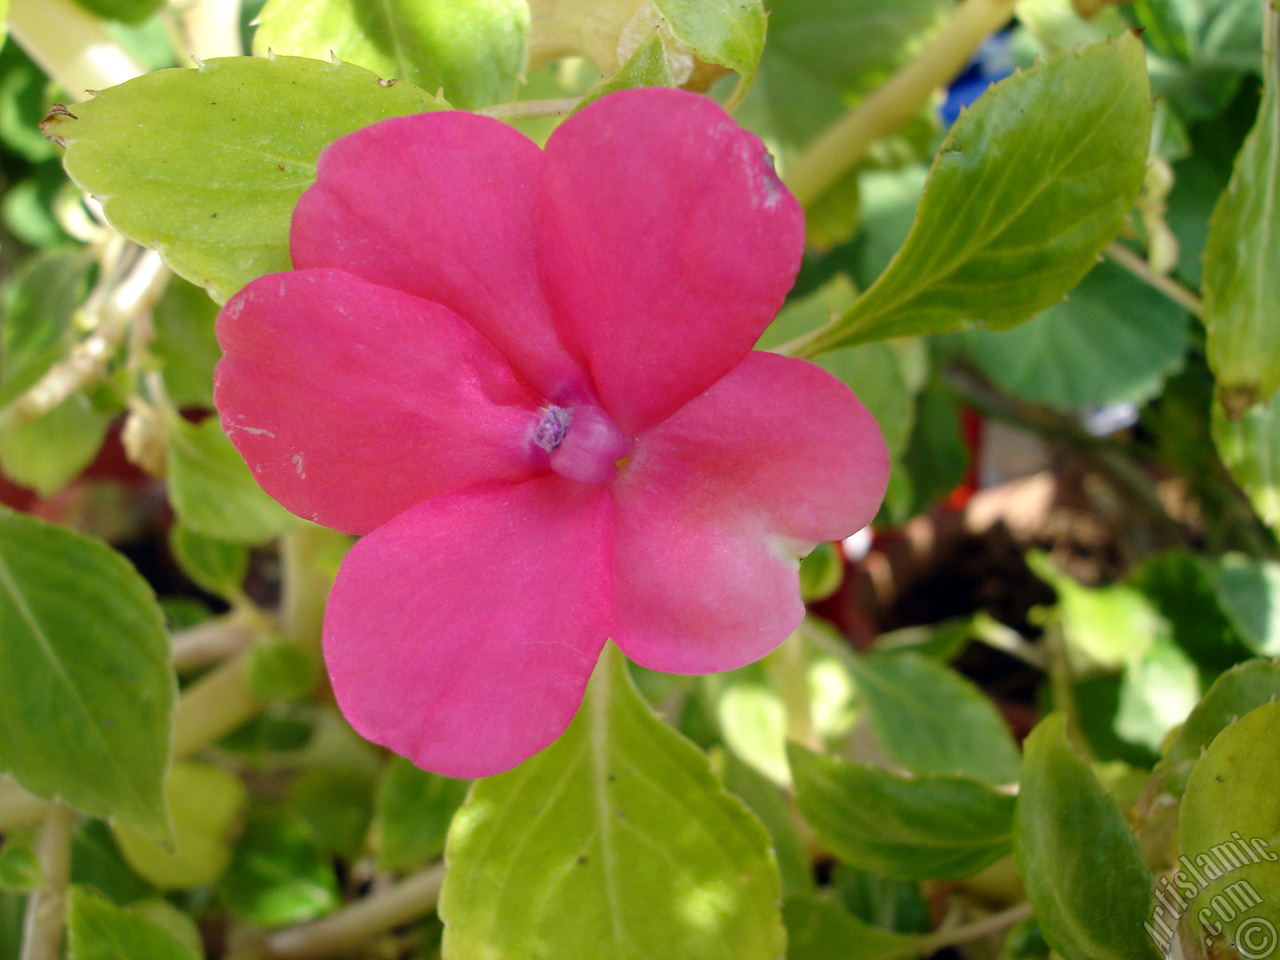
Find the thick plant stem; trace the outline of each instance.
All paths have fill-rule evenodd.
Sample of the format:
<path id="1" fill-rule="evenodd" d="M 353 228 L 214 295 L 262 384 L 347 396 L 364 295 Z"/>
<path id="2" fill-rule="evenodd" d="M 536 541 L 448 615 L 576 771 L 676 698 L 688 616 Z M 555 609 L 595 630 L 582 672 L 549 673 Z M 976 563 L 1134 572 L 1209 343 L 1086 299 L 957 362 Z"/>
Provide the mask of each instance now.
<path id="1" fill-rule="evenodd" d="M 71 0 L 10 0 L 9 30 L 28 55 L 76 101 L 84 100 L 94 92 L 122 83 L 143 73 L 142 68 L 122 46 L 106 31 L 102 21 Z"/>
<path id="2" fill-rule="evenodd" d="M 245 650 L 198 680 L 184 691 L 175 714 L 174 758 L 182 759 L 221 739 L 254 717 L 262 709 L 263 703 L 249 691 L 245 674 L 249 653 Z"/>
<path id="3" fill-rule="evenodd" d="M 518 101 L 481 109 L 477 112 L 492 117 L 504 120 L 515 120 L 562 116 L 567 115 L 582 102 L 580 98 L 561 98 L 540 100 Z"/>
<path id="4" fill-rule="evenodd" d="M 72 810 L 60 802 L 49 804 L 39 831 L 36 850 L 42 873 L 41 885 L 28 899 L 25 912 L 22 944 L 18 960 L 58 960 L 65 922 L 67 889 L 70 875 L 72 832 L 76 818 Z"/>
<path id="5" fill-rule="evenodd" d="M 31 826 L 39 822 L 48 808 L 48 802 L 30 793 L 10 777 L 0 775 L 0 833 L 15 829 Z"/>
<path id="6" fill-rule="evenodd" d="M 767 657 L 765 664 L 767 672 L 784 705 L 787 738 L 811 750 L 821 750 L 821 744 L 815 731 L 810 704 L 810 694 L 808 682 L 808 657 L 803 627 L 795 632 Z"/>
<path id="7" fill-rule="evenodd" d="M 350 542 L 349 536 L 327 529 L 309 525 L 289 531 L 280 541 L 282 579 L 280 605 L 278 617 L 282 631 L 289 640 L 311 650 L 320 650 L 324 613 L 334 574 L 324 567 L 324 555 Z"/>
<path id="8" fill-rule="evenodd" d="M 264 625 L 244 611 L 237 611 L 222 617 L 213 619 L 173 634 L 171 638 L 172 662 L 176 671 L 181 674 L 212 665 L 247 648 L 264 631 Z"/>
<path id="9" fill-rule="evenodd" d="M 436 907 L 444 875 L 444 865 L 438 864 L 427 868 L 386 889 L 376 892 L 320 920 L 273 933 L 234 952 L 227 960 L 321 960 L 350 953 L 369 939 L 427 914 Z"/>
<path id="10" fill-rule="evenodd" d="M 784 181 L 803 207 L 812 203 L 863 157 L 872 144 L 902 127 L 927 104 L 934 91 L 957 77 L 988 35 L 1003 27 L 1013 15 L 1015 0 L 964 0 L 941 31 L 912 61 L 858 105 L 821 134 L 785 172 Z"/>
<path id="11" fill-rule="evenodd" d="M 1197 317 L 1203 319 L 1203 301 L 1197 294 L 1171 277 L 1160 274 L 1153 270 L 1144 258 L 1119 242 L 1112 242 L 1103 251 L 1106 257 L 1174 302 L 1182 306 Z"/>
<path id="12" fill-rule="evenodd" d="M 98 380 L 105 374 L 109 360 L 123 342 L 135 317 L 152 309 L 162 295 L 171 275 L 157 253 L 145 250 L 137 259 L 129 273 L 111 293 L 99 312 L 94 332 L 74 347 L 67 359 L 55 364 L 32 386 L 0 411 L 0 430 L 29 423 L 56 407 L 78 390 Z"/>
<path id="13" fill-rule="evenodd" d="M 912 944 L 911 951 L 912 956 L 928 957 L 941 950 L 977 940 L 1003 931 L 1033 916 L 1032 906 L 1028 903 L 1023 903 L 971 923 L 937 931 Z"/>

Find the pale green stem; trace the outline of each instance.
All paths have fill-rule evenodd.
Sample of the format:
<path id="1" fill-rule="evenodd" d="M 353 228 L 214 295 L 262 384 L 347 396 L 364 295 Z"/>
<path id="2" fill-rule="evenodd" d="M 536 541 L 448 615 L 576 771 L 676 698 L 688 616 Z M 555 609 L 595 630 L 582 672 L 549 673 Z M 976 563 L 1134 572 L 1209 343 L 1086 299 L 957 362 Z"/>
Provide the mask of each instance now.
<path id="1" fill-rule="evenodd" d="M 22 942 L 19 960 L 58 960 L 65 922 L 67 889 L 70 876 L 72 833 L 76 818 L 72 810 L 59 801 L 48 806 L 37 837 L 36 852 L 41 870 L 41 885 L 29 897 L 26 904 Z"/>
<path id="2" fill-rule="evenodd" d="M 33 825 L 39 822 L 44 815 L 48 806 L 48 802 L 30 793 L 9 777 L 0 775 L 0 833 Z"/>
<path id="3" fill-rule="evenodd" d="M 814 727 L 811 708 L 808 678 L 808 655 L 802 628 L 798 629 L 766 658 L 765 665 L 767 673 L 782 700 L 785 713 L 787 738 L 811 750 L 821 750 L 821 744 Z"/>
<path id="4" fill-rule="evenodd" d="M 1197 317 L 1202 319 L 1204 308 L 1202 299 L 1194 292 L 1173 278 L 1154 271 L 1144 258 L 1126 246 L 1114 240 L 1105 248 L 1104 253 L 1106 257 Z"/>
<path id="5" fill-rule="evenodd" d="M 1043 640 L 1047 653 L 1047 667 L 1055 709 L 1064 712 L 1068 732 L 1073 743 L 1079 751 L 1088 755 L 1090 752 L 1084 730 L 1074 684 L 1074 679 L 1062 627 L 1056 616 L 1045 625 Z"/>
<path id="6" fill-rule="evenodd" d="M 1013 13 L 1015 0 L 964 0 L 941 31 L 910 63 L 820 135 L 785 172 L 784 181 L 803 207 L 813 202 L 857 164 L 875 142 L 898 130 L 927 105 L 934 92 L 954 79 L 965 67 L 986 37 L 1007 24 Z"/>
<path id="7" fill-rule="evenodd" d="M 77 391 L 103 377 L 109 361 L 124 340 L 135 317 L 152 309 L 163 293 L 171 275 L 156 252 L 146 251 L 140 255 L 129 273 L 108 296 L 95 320 L 93 333 L 73 347 L 69 357 L 53 366 L 31 387 L 0 410 L 0 430 L 32 422 L 61 403 Z"/>
<path id="8" fill-rule="evenodd" d="M 372 938 L 425 915 L 436 908 L 444 875 L 444 866 L 438 863 L 385 889 L 375 892 L 320 920 L 276 932 L 236 950 L 227 960 L 319 960 L 351 953 Z"/>
<path id="9" fill-rule="evenodd" d="M 974 638 L 994 649 L 1000 650 L 1039 670 L 1047 670 L 1047 658 L 1042 650 L 1030 643 L 1015 630 L 1000 622 L 984 612 L 980 612 L 973 617 L 971 629 Z"/>
<path id="10" fill-rule="evenodd" d="M 188 629 L 176 632 L 171 637 L 172 663 L 177 673 L 182 674 L 217 663 L 249 647 L 264 629 L 264 625 L 255 615 L 243 610 L 237 610 L 227 615 L 206 621 Z"/>
<path id="11" fill-rule="evenodd" d="M 142 68 L 132 57 L 106 30 L 102 21 L 71 0 L 10 0 L 9 29 L 12 35 L 34 61 L 76 101 L 84 100 L 94 92 L 122 83 L 142 74 Z"/>
<path id="12" fill-rule="evenodd" d="M 519 101 L 484 108 L 476 112 L 505 121 L 561 116 L 566 116 L 581 103 L 581 98 L 561 98 L 554 99 Z"/>
<path id="13" fill-rule="evenodd" d="M 332 574 L 318 566 L 319 555 L 343 535 L 321 527 L 308 525 L 290 531 L 283 536 L 280 543 L 281 563 L 281 597 L 278 617 L 282 631 L 288 639 L 311 650 L 319 651 L 325 607 L 332 584 Z"/>
<path id="14" fill-rule="evenodd" d="M 221 739 L 254 717 L 264 704 L 249 691 L 245 674 L 249 652 L 243 651 L 187 687 L 179 701 L 175 716 L 174 758 L 180 760 Z"/>
<path id="15" fill-rule="evenodd" d="M 970 923 L 936 931 L 913 943 L 908 951 L 904 950 L 904 955 L 928 957 L 944 949 L 975 941 L 1003 931 L 1033 916 L 1033 907 L 1028 903 L 1023 903 Z"/>

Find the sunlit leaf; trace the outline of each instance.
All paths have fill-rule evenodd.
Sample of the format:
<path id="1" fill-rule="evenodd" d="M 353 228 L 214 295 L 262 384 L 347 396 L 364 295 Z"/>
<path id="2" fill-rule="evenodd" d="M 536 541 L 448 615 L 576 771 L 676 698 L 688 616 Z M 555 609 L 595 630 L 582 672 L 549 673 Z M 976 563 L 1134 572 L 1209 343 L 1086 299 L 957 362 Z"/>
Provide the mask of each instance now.
<path id="1" fill-rule="evenodd" d="M 513 98 L 518 77 L 523 73 L 530 12 L 525 0 L 388 0 L 373 4 L 357 0 L 270 0 L 259 14 L 260 25 L 254 37 L 254 51 L 263 56 L 268 52 L 324 59 L 332 52 L 337 58 L 433 92 L 441 88 L 446 99 L 458 108 L 473 109 Z"/>
<path id="2" fill-rule="evenodd" d="M 1239 957 L 1266 955 L 1276 946 L 1277 905 L 1280 901 L 1280 841 L 1280 767 L 1276 763 L 1276 745 L 1280 740 L 1280 703 L 1263 704 L 1221 730 L 1191 772 L 1181 804 L 1180 825 L 1183 875 L 1200 887 L 1186 912 L 1196 919 L 1194 936 L 1213 941 L 1211 956 L 1231 956 L 1230 946 Z"/>
<path id="3" fill-rule="evenodd" d="M 621 655 L 612 646 L 605 651 L 575 722 L 553 745 L 510 772 L 478 781 L 450 830 L 440 914 L 446 925 L 444 954 L 457 960 L 504 960 L 517 954 L 528 959 L 590 957 L 596 960 L 648 957 L 680 960 L 776 960 L 783 953 L 783 932 L 777 905 L 780 884 L 765 829 L 715 779 L 704 755 L 655 717 L 629 680 Z"/>
<path id="4" fill-rule="evenodd" d="M 82 887 L 73 887 L 70 893 L 67 919 L 70 960 L 199 960 L 199 956 L 169 930 L 140 913 L 119 907 Z"/>
<path id="5" fill-rule="evenodd" d="M 315 178 L 316 159 L 322 148 L 340 136 L 382 119 L 439 108 L 434 98 L 408 83 L 382 85 L 375 74 L 351 65 L 291 57 L 214 59 L 197 69 L 158 71 L 109 89 L 46 123 L 46 133 L 68 147 L 64 165 L 77 184 L 104 201 L 105 216 L 127 237 L 161 252 L 170 267 L 223 302 L 255 276 L 291 269 L 287 241 L 290 216 L 300 194 Z"/>

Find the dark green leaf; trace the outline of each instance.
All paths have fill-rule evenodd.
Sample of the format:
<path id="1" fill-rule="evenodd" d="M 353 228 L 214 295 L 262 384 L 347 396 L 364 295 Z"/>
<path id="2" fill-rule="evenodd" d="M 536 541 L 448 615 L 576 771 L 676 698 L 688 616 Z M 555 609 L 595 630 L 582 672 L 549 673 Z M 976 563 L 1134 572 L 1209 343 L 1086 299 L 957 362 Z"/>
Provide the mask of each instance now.
<path id="1" fill-rule="evenodd" d="M 1047 942 L 1067 960 L 1156 960 L 1161 956 L 1142 925 L 1152 916 L 1152 881 L 1117 803 L 1102 788 L 1084 760 L 1068 744 L 1064 715 L 1054 713 L 1037 726 L 1026 741 L 1022 781 L 1016 809 L 1014 836 L 1015 854 L 1028 896 Z"/>
<path id="2" fill-rule="evenodd" d="M 789 751 L 799 808 L 820 842 L 842 861 L 880 876 L 902 879 L 949 879 L 970 876 L 1010 851 L 1014 799 L 978 781 L 962 776 L 931 774 L 908 778 L 883 769 L 863 765 L 832 756 L 823 756 L 792 744 Z"/>
<path id="3" fill-rule="evenodd" d="M 257 484 L 248 468 L 223 431 L 217 417 L 208 418 L 196 425 L 174 416 L 167 423 L 168 479 L 171 502 L 181 523 L 192 531 L 210 538 L 243 543 L 263 543 L 298 525 L 299 521 L 268 497 Z"/>
<path id="4" fill-rule="evenodd" d="M 860 696 L 869 711 L 878 742 L 888 755 L 915 773 L 961 774 L 995 785 L 1017 782 L 1020 762 L 1018 751 L 1003 718 L 983 693 L 949 667 L 915 652 L 866 655 L 851 661 Z"/>
<path id="5" fill-rule="evenodd" d="M 0 661 L 7 666 L 0 674 L 0 769 L 8 770 L 27 788 L 44 797 L 58 796 L 91 815 L 116 818 L 152 835 L 165 835 L 167 825 L 162 785 L 169 758 L 172 714 L 176 688 L 162 616 L 149 587 L 126 560 L 104 544 L 0 507 Z"/>
<path id="6" fill-rule="evenodd" d="M 1065 53 L 999 83 L 955 123 L 936 160 L 910 236 L 887 270 L 839 320 L 806 347 L 811 355 L 869 340 L 962 329 L 983 320 L 996 329 L 1012 326 L 1059 301 L 1093 267 L 1101 250 L 1118 232 L 1144 181 L 1152 112 L 1141 41 L 1129 34 L 1116 41 Z"/>
<path id="7" fill-rule="evenodd" d="M 251 818 L 238 844 L 230 867 L 218 885 L 219 894 L 233 912 L 250 922 L 263 927 L 276 927 L 305 922 L 329 912 L 338 906 L 338 886 L 332 867 L 320 849 L 313 831 L 299 820 L 258 813 Z"/>
<path id="8" fill-rule="evenodd" d="M 452 779 L 422 770 L 403 758 L 394 757 L 387 766 L 377 793 L 377 847 L 379 863 L 382 869 L 395 872 L 408 870 L 437 859 L 443 852 L 449 827 L 455 813 L 462 803 L 470 786 L 470 781 Z"/>

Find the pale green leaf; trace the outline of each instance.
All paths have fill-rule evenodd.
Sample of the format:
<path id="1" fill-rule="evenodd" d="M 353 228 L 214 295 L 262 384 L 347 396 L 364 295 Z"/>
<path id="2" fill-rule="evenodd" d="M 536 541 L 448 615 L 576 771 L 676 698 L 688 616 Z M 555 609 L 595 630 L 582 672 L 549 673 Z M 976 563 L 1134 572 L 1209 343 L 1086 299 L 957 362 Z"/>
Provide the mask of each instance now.
<path id="1" fill-rule="evenodd" d="M 378 790 L 376 805 L 376 846 L 380 868 L 390 871 L 401 871 L 422 865 L 439 857 L 444 849 L 449 826 L 455 813 L 462 803 L 470 785 L 469 781 L 453 779 L 419 769 L 406 759 L 395 756 L 387 766 Z"/>
<path id="2" fill-rule="evenodd" d="M 251 649 L 246 667 L 246 682 L 251 692 L 263 701 L 295 702 L 305 699 L 314 691 L 321 672 L 318 654 L 299 643 L 277 636 L 267 636 L 258 640 Z"/>
<path id="3" fill-rule="evenodd" d="M 812 867 L 800 829 L 799 819 L 789 796 L 782 788 L 748 765 L 727 752 L 723 754 L 722 775 L 726 787 L 745 802 L 770 833 L 782 883 L 783 896 L 812 892 L 816 888 Z"/>
<path id="4" fill-rule="evenodd" d="M 249 568 L 249 550 L 244 544 L 228 542 L 199 534 L 180 523 L 174 523 L 169 533 L 169 544 L 174 556 L 182 570 L 197 586 L 230 601 L 237 601 L 244 597 L 243 584 Z"/>
<path id="5" fill-rule="evenodd" d="M 789 753 L 799 808 L 821 844 L 843 862 L 880 876 L 902 879 L 953 879 L 972 875 L 1010 851 L 1014 799 L 981 782 L 962 776 L 931 774 L 905 778 L 890 771 L 808 751 L 792 743 Z"/>
<path id="6" fill-rule="evenodd" d="M 38 381 L 53 363 L 65 357 L 75 339 L 72 316 L 87 294 L 89 281 L 96 259 L 92 251 L 84 247 L 60 247 L 39 253 L 23 263 L 6 285 L 3 306 L 3 326 L 0 332 L 0 404 L 7 404 Z"/>
<path id="7" fill-rule="evenodd" d="M 67 917 L 69 952 L 69 960 L 198 960 L 199 955 L 168 929 L 141 913 L 119 907 L 78 885 L 70 891 Z"/>
<path id="8" fill-rule="evenodd" d="M 1137 845 L 1116 802 L 1103 789 L 1085 761 L 1074 752 L 1067 739 L 1064 715 L 1052 714 L 1036 727 L 1026 741 L 1022 780 L 1015 813 L 1014 848 L 1019 870 L 1046 941 L 1067 960 L 1157 960 L 1160 954 L 1142 926 L 1151 916 L 1153 886 Z"/>
<path id="9" fill-rule="evenodd" d="M 1182 793 L 1188 775 L 1204 751 L 1220 732 L 1236 719 L 1265 704 L 1275 701 L 1280 695 L 1280 662 L 1265 660 L 1251 660 L 1232 668 L 1222 674 L 1192 711 L 1172 741 L 1157 770 L 1168 775 L 1168 789 L 1177 795 Z"/>
<path id="10" fill-rule="evenodd" d="M 1115 237 L 1141 188 L 1145 175 L 1152 111 L 1141 40 L 1129 34 L 1115 41 L 1061 54 L 1000 82 L 954 124 L 936 159 L 910 235 L 888 268 L 841 318 L 807 345 L 809 355 L 856 343 L 899 336 L 960 330 L 982 321 L 996 329 L 1012 326 L 1061 300 L 1094 265 L 1105 244 Z"/>
<path id="11" fill-rule="evenodd" d="M 150 588 L 125 559 L 103 543 L 0 507 L 0 663 L 0 766 L 31 791 L 45 797 L 58 797 L 89 814 L 128 823 L 153 836 L 163 836 L 167 826 L 162 784 L 169 760 L 172 713 L 176 687 L 162 615 Z"/>
<path id="12" fill-rule="evenodd" d="M 678 85 L 672 72 L 663 38 L 656 32 L 641 44 L 613 75 L 594 88 L 580 101 L 578 109 L 614 91 L 653 86 L 658 87 L 672 87 Z"/>
<path id="13" fill-rule="evenodd" d="M 450 103 L 463 109 L 475 109 L 512 98 L 523 70 L 530 13 L 526 0 L 396 0 L 269 0 L 259 15 L 259 27 L 254 37 L 254 52 L 295 55 L 323 59 L 330 55 L 373 71 L 386 78 L 405 80 L 433 93 L 439 89 Z"/>
<path id="14" fill-rule="evenodd" d="M 176 417 L 167 422 L 168 480 L 171 501 L 179 520 L 192 531 L 207 537 L 241 543 L 262 543 L 299 524 L 298 520 L 269 498 L 256 483 L 251 472 L 226 436 L 217 417 L 210 417 L 196 426 Z"/>
<path id="15" fill-rule="evenodd" d="M 112 418 L 110 414 L 97 409 L 83 393 L 76 393 L 34 421 L 0 430 L 0 467 L 10 479 L 47 497 L 60 490 L 79 475 L 94 459 L 101 446 Z"/>
<path id="16" fill-rule="evenodd" d="M 232 847 L 248 798 L 248 792 L 236 775 L 220 767 L 209 764 L 188 762 L 175 765 L 166 780 L 166 796 L 173 828 L 171 842 L 161 845 L 126 825 L 116 825 L 114 832 L 121 854 L 137 874 L 160 889 L 191 889 L 213 883 L 224 873 L 231 861 Z"/>
<path id="17" fill-rule="evenodd" d="M 731 100 L 740 101 L 752 84 L 764 49 L 766 28 L 766 15 L 762 0 L 653 0 L 654 8 L 666 18 L 676 39 L 695 53 L 700 60 L 721 66 L 739 73 L 739 84 Z"/>
<path id="18" fill-rule="evenodd" d="M 1280 563 L 1273 561 L 1260 561 L 1241 555 L 1229 555 L 1218 559 L 1214 566 L 1214 588 L 1219 603 L 1228 620 L 1248 647 L 1255 653 L 1270 657 L 1280 656 Z"/>
<path id="19" fill-rule="evenodd" d="M 784 905 L 783 912 L 788 932 L 788 960 L 832 960 L 837 957 L 841 960 L 895 960 L 917 956 L 916 944 L 919 938 L 874 927 L 845 912 L 833 902 L 811 895 L 788 898 Z"/>
<path id="20" fill-rule="evenodd" d="M 1157 637 L 1168 632 L 1168 626 L 1149 599 L 1139 590 L 1126 584 L 1113 584 L 1100 587 L 1087 587 L 1056 568 L 1045 554 L 1033 550 L 1026 557 L 1028 566 L 1058 593 L 1057 613 L 1072 666 L 1077 673 L 1101 670 L 1119 670 L 1143 657 L 1155 642 Z"/>
<path id="21" fill-rule="evenodd" d="M 315 179 L 317 154 L 334 139 L 379 120 L 440 108 L 436 100 L 409 84 L 384 85 L 374 74 L 352 65 L 289 57 L 214 59 L 199 69 L 161 70 L 109 89 L 48 123 L 46 132 L 67 146 L 65 168 L 78 185 L 103 200 L 106 216 L 126 237 L 160 251 L 172 268 L 223 302 L 256 276 L 289 269 L 288 232 L 291 213 L 302 191 Z"/>
<path id="22" fill-rule="evenodd" d="M 1230 419 L 1219 404 L 1214 405 L 1212 415 L 1212 431 L 1214 443 L 1222 460 L 1232 477 L 1245 493 L 1260 517 L 1274 531 L 1280 534 L 1280 396 L 1273 396 L 1270 400 L 1250 408 L 1237 419 Z"/>
<path id="23" fill-rule="evenodd" d="M 912 652 L 865 655 L 850 660 L 860 699 L 867 706 L 878 743 L 890 757 L 916 773 L 961 774 L 996 786 L 1018 781 L 1020 758 L 1009 729 L 992 703 L 978 688 L 941 662 Z"/>
<path id="24" fill-rule="evenodd" d="M 1184 721 L 1199 700 L 1201 687 L 1199 672 L 1189 656 L 1165 634 L 1160 634 L 1141 658 L 1127 666 L 1121 679 L 1118 706 L 1114 721 L 1114 731 L 1125 742 L 1140 745 L 1158 754 L 1168 733 Z"/>
<path id="25" fill-rule="evenodd" d="M 1269 400 L 1280 383 L 1280 355 L 1275 348 L 1280 335 L 1280 12 L 1268 14 L 1270 48 L 1267 54 L 1266 83 L 1256 122 L 1237 158 L 1230 182 L 1215 208 L 1204 258 L 1204 320 L 1207 330 L 1207 356 L 1218 382 L 1218 395 L 1229 414 L 1236 417 L 1256 402 Z"/>
<path id="26" fill-rule="evenodd" d="M 26 893 L 38 888 L 42 882 L 42 869 L 31 842 L 21 834 L 9 831 L 0 845 L 0 890 L 16 893 Z"/>
<path id="27" fill-rule="evenodd" d="M 593 677 L 580 712 L 567 731 L 550 747 L 510 772 L 478 781 L 450 830 L 440 914 L 445 923 L 444 955 L 453 960 L 492 960 L 585 957 L 614 960 L 660 957 L 666 960 L 777 960 L 783 953 L 783 931 L 778 910 L 779 880 L 765 828 L 715 780 L 706 757 L 657 718 L 632 685 L 620 654 L 610 645 Z"/>
<path id="28" fill-rule="evenodd" d="M 160 362 L 166 392 L 170 401 L 178 407 L 198 407 L 213 408 L 212 380 L 213 370 L 221 354 L 215 335 L 216 305 L 205 290 L 178 278 L 173 278 L 153 313 L 154 338 L 149 347 Z"/>
<path id="29" fill-rule="evenodd" d="M 1180 808 L 1182 868 L 1179 875 L 1200 888 L 1186 911 L 1196 922 L 1194 930 L 1198 940 L 1213 934 L 1212 956 L 1267 957 L 1275 947 L 1280 910 L 1280 766 L 1276 762 L 1276 746 L 1280 739 L 1280 702 L 1258 707 L 1221 731 L 1192 770 Z M 1203 925 L 1206 919 L 1217 929 L 1206 929 Z M 1235 947 L 1234 953 L 1228 952 L 1228 943 Z"/>
<path id="30" fill-rule="evenodd" d="M 1166 379 L 1181 366 L 1188 346 L 1189 313 L 1109 261 L 1096 266 L 1065 301 L 1054 305 L 1017 328 L 999 332 L 977 328 L 965 335 L 966 347 L 984 374 L 1007 391 L 1038 403 L 1074 410 L 1122 401 L 1142 403 L 1157 395 Z"/>

